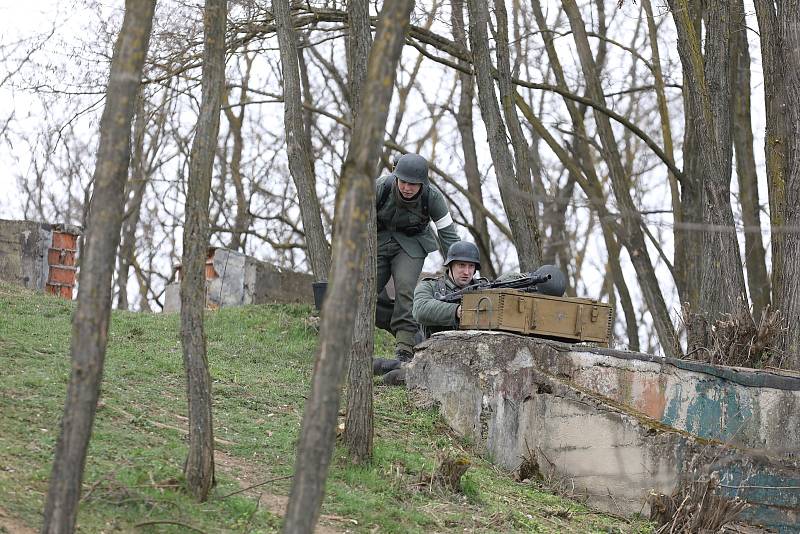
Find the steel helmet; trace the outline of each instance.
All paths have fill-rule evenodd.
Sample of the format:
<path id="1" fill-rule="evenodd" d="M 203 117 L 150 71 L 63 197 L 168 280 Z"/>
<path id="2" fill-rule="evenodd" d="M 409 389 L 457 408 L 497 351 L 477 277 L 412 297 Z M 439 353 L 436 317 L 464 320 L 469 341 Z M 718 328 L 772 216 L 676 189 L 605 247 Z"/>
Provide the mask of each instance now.
<path id="1" fill-rule="evenodd" d="M 447 257 L 444 263 L 444 266 L 449 266 L 452 262 L 457 261 L 467 262 L 476 264 L 476 270 L 480 270 L 480 258 L 479 251 L 476 245 L 470 242 L 461 240 L 452 244 L 448 250 Z"/>
<path id="2" fill-rule="evenodd" d="M 417 154 L 408 153 L 403 155 L 398 159 L 392 174 L 398 179 L 408 183 L 428 185 L 428 167 L 427 160 L 423 157 Z"/>

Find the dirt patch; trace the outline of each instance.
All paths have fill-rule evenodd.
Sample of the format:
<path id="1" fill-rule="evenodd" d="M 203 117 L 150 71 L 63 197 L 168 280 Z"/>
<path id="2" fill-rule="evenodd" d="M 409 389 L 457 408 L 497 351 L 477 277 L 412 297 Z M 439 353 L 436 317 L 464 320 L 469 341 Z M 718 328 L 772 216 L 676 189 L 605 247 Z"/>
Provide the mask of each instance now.
<path id="1" fill-rule="evenodd" d="M 215 468 L 226 475 L 236 480 L 242 489 L 250 488 L 269 479 L 270 477 L 242 459 L 234 457 L 217 449 L 214 453 Z M 288 503 L 288 496 L 270 492 L 270 485 L 265 485 L 246 490 L 245 494 L 259 499 L 259 507 L 279 517 L 283 517 Z M 353 519 L 344 517 L 322 514 L 315 530 L 315 534 L 334 534 L 348 532 L 347 526 L 354 526 L 358 523 Z"/>
<path id="2" fill-rule="evenodd" d="M 36 530 L 29 527 L 20 521 L 20 520 L 10 516 L 4 509 L 0 508 L 0 533 L 17 534 L 36 534 Z"/>

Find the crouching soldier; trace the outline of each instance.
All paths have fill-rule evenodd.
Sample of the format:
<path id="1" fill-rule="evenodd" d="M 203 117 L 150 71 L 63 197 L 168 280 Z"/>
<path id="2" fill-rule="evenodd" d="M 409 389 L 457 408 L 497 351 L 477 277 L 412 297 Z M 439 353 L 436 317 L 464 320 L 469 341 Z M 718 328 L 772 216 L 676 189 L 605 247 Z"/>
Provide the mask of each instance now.
<path id="1" fill-rule="evenodd" d="M 444 265 L 444 273 L 437 277 L 425 278 L 417 286 L 414 293 L 413 316 L 420 326 L 425 339 L 436 332 L 457 329 L 462 315 L 462 308 L 460 303 L 442 302 L 439 298 L 474 284 L 487 283 L 486 279 L 475 276 L 480 267 L 479 249 L 472 242 L 460 241 L 452 245 L 449 250 Z"/>
<path id="2" fill-rule="evenodd" d="M 438 331 L 457 329 L 461 315 L 461 304 L 444 302 L 437 298 L 456 291 L 470 285 L 488 280 L 475 277 L 476 271 L 480 269 L 479 251 L 474 244 L 466 241 L 457 241 L 449 247 L 444 264 L 445 271 L 441 276 L 425 278 L 417 284 L 414 294 L 413 307 L 413 317 L 419 324 L 425 338 Z M 404 384 L 405 376 L 404 368 L 399 367 L 385 374 L 382 382 L 392 385 Z"/>
<path id="3" fill-rule="evenodd" d="M 373 363 L 374 374 L 382 374 L 399 366 L 400 362 L 411 360 L 418 326 L 412 316 L 413 296 L 426 256 L 440 247 L 429 223 L 434 222 L 442 249 L 446 250 L 459 239 L 445 199 L 441 192 L 429 183 L 427 162 L 425 158 L 416 154 L 405 154 L 399 158 L 393 172 L 379 178 L 376 183 L 377 244 L 377 292 L 381 292 L 391 277 L 394 281 L 395 298 L 390 327 L 396 336 L 395 360 L 376 359 Z"/>

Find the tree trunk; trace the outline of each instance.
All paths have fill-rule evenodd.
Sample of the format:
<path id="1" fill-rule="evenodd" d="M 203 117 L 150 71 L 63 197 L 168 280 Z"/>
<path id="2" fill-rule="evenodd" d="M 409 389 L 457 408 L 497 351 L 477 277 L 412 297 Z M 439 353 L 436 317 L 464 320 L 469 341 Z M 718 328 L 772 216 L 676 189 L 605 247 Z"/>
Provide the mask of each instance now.
<path id="1" fill-rule="evenodd" d="M 77 307 L 72 322 L 71 353 L 72 367 L 45 507 L 42 533 L 72 533 L 75 527 L 86 455 L 101 385 L 112 298 L 112 276 L 125 202 L 124 194 L 130 157 L 131 124 L 150 37 L 155 2 L 127 0 L 121 29 L 115 44 L 107 89 L 107 99 L 100 125 L 100 139 L 93 181 L 94 185 L 81 267 L 80 284 Z"/>
<path id="2" fill-rule="evenodd" d="M 384 3 L 375 40 L 370 53 L 364 99 L 357 116 L 352 139 L 343 169 L 336 209 L 336 223 L 332 279 L 323 309 L 319 348 L 309 396 L 305 407 L 292 487 L 283 529 L 287 533 L 311 533 L 319 516 L 327 473 L 334 445 L 341 381 L 346 363 L 344 357 L 350 350 L 355 315 L 361 282 L 358 277 L 364 261 L 364 243 L 368 238 L 369 204 L 374 204 L 374 171 L 380 152 L 397 65 L 404 41 L 414 0 L 398 0 Z"/>
<path id="3" fill-rule="evenodd" d="M 244 122 L 246 106 L 248 96 L 249 83 L 253 57 L 245 53 L 246 71 L 242 81 L 239 98 L 241 104 L 239 114 L 235 113 L 228 101 L 228 91 L 223 92 L 223 96 L 225 104 L 224 111 L 233 140 L 230 165 L 231 178 L 233 182 L 236 198 L 236 210 L 234 222 L 228 247 L 233 250 L 240 250 L 245 253 L 245 245 L 246 233 L 250 226 L 250 200 L 246 195 L 241 167 L 241 162 L 244 144 L 242 130 Z"/>
<path id="4" fill-rule="evenodd" d="M 492 73 L 492 65 L 489 51 L 487 26 L 489 18 L 487 4 L 480 0 L 468 0 L 467 5 L 470 18 L 470 42 L 473 54 L 473 62 L 478 93 L 479 106 L 486 129 L 488 142 L 503 205 L 507 215 L 519 258 L 521 270 L 528 271 L 538 268 L 541 257 L 539 251 L 536 224 L 533 213 L 525 210 L 530 199 L 525 199 L 515 171 L 512 155 L 508 145 L 507 134 L 496 98 Z"/>
<path id="5" fill-rule="evenodd" d="M 117 303 L 117 309 L 125 310 L 129 308 L 127 287 L 130 267 L 135 260 L 136 246 L 136 233 L 140 216 L 141 206 L 147 183 L 147 178 L 144 167 L 144 143 L 146 120 L 144 109 L 144 95 L 141 87 L 137 98 L 136 115 L 133 131 L 133 151 L 130 166 L 130 178 L 127 184 L 125 195 L 126 203 L 117 262 L 117 274 L 116 278 L 118 298 Z"/>
<path id="6" fill-rule="evenodd" d="M 576 134 L 572 151 L 576 165 L 569 165 L 570 155 L 558 145 L 539 120 L 531 114 L 530 121 L 535 130 L 556 153 L 583 190 L 589 200 L 597 211 L 606 246 L 614 281 L 620 297 L 620 304 L 623 310 L 628 338 L 628 347 L 632 350 L 639 350 L 638 321 L 624 274 L 619 261 L 620 251 L 620 244 L 614 236 L 617 228 L 611 224 L 602 185 L 596 173 L 594 160 L 591 149 L 586 141 L 587 135 L 584 121 L 585 107 L 580 109 L 570 100 L 564 97 L 564 103 L 570 115 Z M 554 35 L 547 26 L 539 0 L 532 0 L 533 13 L 540 31 L 543 32 L 543 38 L 551 69 L 555 77 L 558 87 L 566 91 L 568 87 L 558 54 L 553 43 Z M 579 180 L 582 172 L 586 175 L 586 180 Z"/>
<path id="7" fill-rule="evenodd" d="M 786 155 L 785 168 L 785 211 L 784 218 L 786 226 L 784 241 L 782 276 L 777 290 L 782 297 L 778 307 L 788 327 L 783 346 L 786 356 L 785 366 L 790 369 L 800 370 L 800 292 L 800 3 L 796 0 L 780 0 L 778 6 L 779 28 L 784 45 L 782 66 L 785 72 L 784 85 L 786 107 L 783 116 L 784 123 Z"/>
<path id="8" fill-rule="evenodd" d="M 467 182 L 468 190 L 475 199 L 483 199 L 482 192 L 481 178 L 477 158 L 477 153 L 473 130 L 474 81 L 472 75 L 465 72 L 458 72 L 460 92 L 458 108 L 455 116 L 464 155 L 464 172 Z M 474 230 L 473 235 L 481 253 L 481 274 L 491 279 L 495 279 L 498 275 L 491 260 L 491 242 L 486 217 L 473 199 L 469 199 Z M 454 41 L 465 49 L 468 49 L 463 16 L 464 0 L 452 0 L 451 17 Z M 459 59 L 459 64 L 466 69 L 470 69 L 469 64 Z"/>
<path id="9" fill-rule="evenodd" d="M 495 14 L 497 22 L 495 34 L 499 96 L 514 153 L 516 198 L 520 210 L 528 216 L 524 218 L 524 228 L 531 241 L 529 247 L 524 247 L 519 261 L 527 266 L 522 269 L 528 271 L 539 267 L 542 263 L 542 251 L 538 219 L 538 210 L 531 181 L 531 164 L 529 158 L 531 150 L 523 133 L 519 120 L 515 103 L 515 93 L 510 68 L 510 58 L 507 14 L 504 0 L 495 0 Z"/>
<path id="10" fill-rule="evenodd" d="M 765 251 L 762 239 L 760 220 L 760 206 L 751 121 L 750 88 L 750 57 L 748 45 L 744 6 L 742 0 L 738 0 L 737 11 L 733 29 L 734 62 L 732 66 L 734 87 L 733 96 L 733 134 L 742 218 L 745 228 L 745 263 L 754 319 L 758 323 L 763 312 L 770 302 L 770 284 L 766 268 Z"/>
<path id="11" fill-rule="evenodd" d="M 200 503 L 206 500 L 214 479 L 212 404 L 211 381 L 208 367 L 204 329 L 205 291 L 205 263 L 208 246 L 208 210 L 213 163 L 217 148 L 221 105 L 225 76 L 225 28 L 227 12 L 227 0 L 206 0 L 204 16 L 204 40 L 202 86 L 202 98 L 196 131 L 190 154 L 188 183 L 186 201 L 180 293 L 181 297 L 181 335 L 187 384 L 189 431 L 189 448 L 184 470 L 188 490 Z"/>
<path id="12" fill-rule="evenodd" d="M 666 97 L 665 84 L 661 67 L 659 46 L 657 36 L 657 30 L 650 0 L 643 0 L 642 3 L 646 16 L 651 55 L 652 70 L 657 100 L 664 152 L 674 162 L 673 138 L 671 129 L 668 104 Z M 682 241 L 684 234 L 680 226 L 683 222 L 683 215 L 679 184 L 677 178 L 674 173 L 669 170 L 667 176 L 670 188 L 674 224 L 673 233 L 674 247 L 676 251 L 681 250 L 684 246 Z M 689 268 L 684 261 L 679 267 L 677 257 L 674 261 L 676 273 L 676 278 L 675 282 L 678 287 L 678 294 L 682 294 L 681 286 L 685 279 L 685 273 L 679 272 L 679 268 Z M 685 145 L 684 150 L 689 149 Z"/>
<path id="13" fill-rule="evenodd" d="M 675 332 L 646 245 L 643 232 L 641 217 L 630 195 L 629 180 L 625 173 L 609 118 L 603 113 L 593 113 L 601 142 L 603 156 L 609 170 L 612 188 L 616 199 L 621 218 L 618 236 L 627 249 L 638 278 L 644 299 L 652 316 L 655 329 L 665 354 L 670 357 L 680 356 L 680 350 Z M 574 0 L 566 0 L 562 3 L 568 17 L 590 97 L 605 106 L 605 99 L 597 70 L 578 7 Z"/>
<path id="14" fill-rule="evenodd" d="M 768 0 L 755 0 L 755 7 L 759 25 L 763 65 L 766 112 L 765 150 L 772 231 L 772 276 L 773 302 L 788 329 L 780 347 L 784 350 L 784 366 L 790 369 L 800 370 L 800 299 L 796 298 L 800 291 L 800 231 L 800 111 L 800 8 L 797 1 L 780 0 L 776 2 Z"/>
<path id="15" fill-rule="evenodd" d="M 290 13 L 289 1 L 284 0 L 274 0 L 272 3 L 280 52 L 283 75 L 284 97 L 284 119 L 289 169 L 295 182 L 307 246 L 306 250 L 315 280 L 327 280 L 330 265 L 330 247 L 325 237 L 316 190 L 311 148 L 305 131 L 298 60 L 298 47 Z"/>
<path id="16" fill-rule="evenodd" d="M 688 349 L 692 351 L 699 347 L 709 347 L 709 327 L 725 313 L 748 314 L 743 271 L 730 201 L 730 177 L 732 154 L 731 125 L 731 34 L 732 0 L 707 4 L 704 18 L 706 22 L 705 59 L 701 51 L 701 45 L 687 0 L 669 0 L 678 35 L 678 50 L 683 68 L 684 90 L 686 97 L 686 115 L 692 117 L 695 139 L 700 154 L 701 176 L 687 174 L 684 180 L 702 183 L 703 205 L 702 232 L 699 299 L 695 316 L 690 319 Z"/>
<path id="17" fill-rule="evenodd" d="M 348 380 L 347 399 L 344 439 L 351 462 L 357 464 L 365 463 L 372 457 L 374 432 L 372 359 L 374 352 L 374 329 L 376 298 L 376 261 L 377 251 L 375 202 L 367 202 L 367 235 L 363 242 L 365 246 L 364 257 L 358 277 L 362 281 L 354 327 Z M 363 100 L 371 41 L 371 32 L 368 0 L 351 0 L 348 5 L 349 34 L 347 44 L 350 99 L 353 117 L 357 118 Z M 336 217 L 343 217 L 343 213 L 337 213 Z"/>

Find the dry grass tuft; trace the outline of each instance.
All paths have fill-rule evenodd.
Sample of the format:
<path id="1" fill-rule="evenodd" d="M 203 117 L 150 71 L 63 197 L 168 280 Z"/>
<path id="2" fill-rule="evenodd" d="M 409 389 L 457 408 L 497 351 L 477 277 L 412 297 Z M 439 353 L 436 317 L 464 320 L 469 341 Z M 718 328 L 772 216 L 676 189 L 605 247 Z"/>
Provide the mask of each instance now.
<path id="1" fill-rule="evenodd" d="M 759 323 L 755 323 L 751 315 L 742 310 L 731 314 L 725 314 L 711 325 L 705 327 L 708 336 L 704 346 L 696 347 L 687 354 L 687 358 L 719 365 L 755 368 L 782 368 L 785 362 L 785 353 L 778 348 L 778 342 L 787 330 L 782 324 L 779 311 L 767 307 L 762 314 Z M 684 325 L 690 325 L 706 319 L 692 311 L 685 305 L 682 310 L 682 321 Z"/>
<path id="2" fill-rule="evenodd" d="M 737 497 L 731 499 L 713 494 L 719 483 L 718 474 L 714 471 L 710 476 L 701 478 L 681 486 L 670 496 L 653 493 L 647 498 L 651 509 L 650 520 L 657 524 L 655 534 L 684 534 L 705 533 L 712 534 L 724 531 L 725 527 L 734 520 L 747 504 Z"/>

